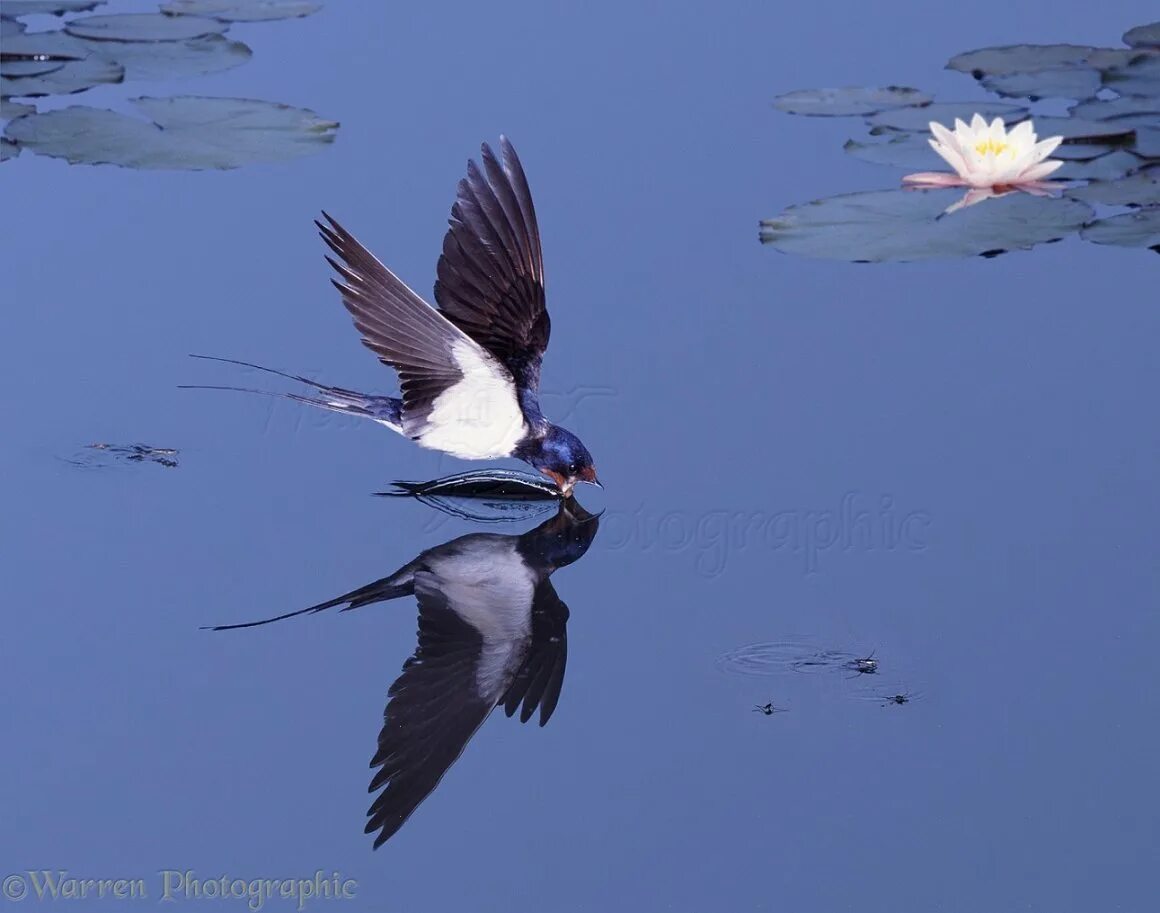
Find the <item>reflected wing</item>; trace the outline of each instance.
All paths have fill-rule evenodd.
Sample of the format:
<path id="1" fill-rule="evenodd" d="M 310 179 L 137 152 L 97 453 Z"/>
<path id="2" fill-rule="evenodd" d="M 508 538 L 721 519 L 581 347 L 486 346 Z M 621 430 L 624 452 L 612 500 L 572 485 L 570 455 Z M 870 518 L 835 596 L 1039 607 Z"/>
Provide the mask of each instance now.
<path id="1" fill-rule="evenodd" d="M 506 366 L 520 388 L 538 389 L 541 358 L 549 342 L 550 322 L 546 307 L 540 238 L 531 196 L 523 169 L 509 141 L 500 137 L 501 163 L 486 143 L 482 147 L 482 170 L 470 161 L 466 178 L 460 181 L 438 267 L 435 298 L 441 312 Z"/>
<path id="2" fill-rule="evenodd" d="M 505 712 L 510 718 L 521 703 L 520 722 L 526 722 L 539 706 L 539 726 L 545 725 L 550 718 L 558 702 L 564 677 L 567 657 L 566 627 L 569 616 L 568 607 L 558 596 L 549 579 L 545 579 L 536 589 L 532 611 L 532 644 L 527 658 L 515 677 L 503 700 Z"/>
<path id="3" fill-rule="evenodd" d="M 414 583 L 419 605 L 419 645 L 390 689 L 377 751 L 370 765 L 379 768 L 368 789 L 382 790 L 369 809 L 365 833 L 379 832 L 374 842 L 376 848 L 392 836 L 437 785 L 501 697 L 511 677 L 493 674 L 497 668 L 514 667 L 517 650 L 526 649 L 526 640 L 487 643 L 480 629 L 465 619 L 480 617 L 487 605 L 472 606 L 470 612 L 451 604 L 433 572 L 425 569 L 415 572 Z M 486 665 L 491 674 L 481 674 L 481 666 Z"/>
<path id="4" fill-rule="evenodd" d="M 469 458 L 488 458 L 507 455 L 527 430 L 511 373 L 493 355 L 420 298 L 333 219 L 323 214 L 329 224 L 316 223 L 325 242 L 342 262 L 326 257 L 342 280 L 333 280 L 367 347 L 398 372 L 404 405 L 402 419 L 403 433 L 426 446 Z"/>

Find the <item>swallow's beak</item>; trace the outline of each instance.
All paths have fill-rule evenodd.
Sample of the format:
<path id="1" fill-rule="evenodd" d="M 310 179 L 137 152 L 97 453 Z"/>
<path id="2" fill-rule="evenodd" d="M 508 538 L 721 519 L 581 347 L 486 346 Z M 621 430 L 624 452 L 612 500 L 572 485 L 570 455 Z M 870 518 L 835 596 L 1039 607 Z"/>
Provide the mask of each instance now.
<path id="1" fill-rule="evenodd" d="M 587 467 L 580 472 L 576 477 L 578 481 L 586 482 L 593 485 L 603 490 L 603 484 L 598 480 L 594 467 Z"/>

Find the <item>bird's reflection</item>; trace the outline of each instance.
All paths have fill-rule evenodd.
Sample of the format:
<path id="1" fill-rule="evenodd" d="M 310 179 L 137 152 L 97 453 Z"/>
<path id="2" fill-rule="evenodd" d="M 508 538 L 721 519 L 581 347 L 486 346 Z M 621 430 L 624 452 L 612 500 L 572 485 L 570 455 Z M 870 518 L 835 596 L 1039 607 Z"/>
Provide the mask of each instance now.
<path id="1" fill-rule="evenodd" d="M 365 833 L 376 833 L 376 849 L 397 832 L 457 759 L 473 735 L 496 705 L 525 722 L 539 709 L 539 725 L 547 724 L 559 700 L 567 657 L 566 627 L 570 612 L 549 579 L 553 572 L 582 558 L 595 536 L 600 521 L 571 498 L 562 501 L 555 516 L 523 535 L 469 534 L 425 551 L 391 575 L 317 605 L 263 621 L 214 627 L 214 631 L 250 627 L 341 606 L 343 611 L 414 594 L 419 606 L 418 645 L 388 692 L 384 720 L 371 766 L 377 769 L 369 788 L 378 794 L 369 809 Z"/>

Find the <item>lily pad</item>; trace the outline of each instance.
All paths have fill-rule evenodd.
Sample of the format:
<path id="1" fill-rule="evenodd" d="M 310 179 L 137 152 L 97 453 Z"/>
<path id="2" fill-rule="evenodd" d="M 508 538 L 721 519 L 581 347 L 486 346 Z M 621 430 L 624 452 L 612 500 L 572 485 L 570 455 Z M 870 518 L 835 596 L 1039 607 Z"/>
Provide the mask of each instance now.
<path id="1" fill-rule="evenodd" d="M 90 55 L 123 65 L 126 80 L 143 81 L 183 78 L 224 71 L 245 63 L 252 57 L 252 50 L 242 42 L 232 40 L 220 34 L 180 41 L 148 42 L 112 42 L 73 38 L 78 47 L 85 49 Z"/>
<path id="2" fill-rule="evenodd" d="M 773 103 L 775 108 L 787 113 L 811 116 L 850 116 L 867 115 L 890 109 L 930 104 L 932 98 L 916 89 L 907 87 L 889 86 L 881 88 L 851 87 L 799 90 L 778 96 Z"/>
<path id="3" fill-rule="evenodd" d="M 1105 86 L 1122 95 L 1146 96 L 1153 98 L 1160 96 L 1160 54 L 1155 54 L 1135 61 L 1127 65 L 1110 69 L 1104 73 Z"/>
<path id="4" fill-rule="evenodd" d="M 158 13 L 140 13 L 91 16 L 69 21 L 64 28 L 68 33 L 77 37 L 93 40 L 125 42 L 166 41 L 182 41 L 224 32 L 229 26 L 219 20 L 189 16 L 168 16 Z"/>
<path id="5" fill-rule="evenodd" d="M 30 15 L 60 15 L 90 11 L 103 4 L 106 0 L 4 0 L 3 7 L 3 16 L 13 18 Z"/>
<path id="6" fill-rule="evenodd" d="M 1102 77 L 1100 71 L 1082 66 L 1050 68 L 1026 73 L 986 74 L 979 80 L 983 87 L 1002 96 L 1034 99 L 1049 98 L 1060 98 L 1082 100 L 1094 97 L 1102 87 Z"/>
<path id="7" fill-rule="evenodd" d="M 322 119 L 307 109 L 249 99 L 180 96 L 165 98 L 139 98 L 131 100 L 153 123 L 106 110 L 79 106 L 31 115 L 10 122 L 5 135 L 38 153 L 66 159 L 72 163 L 95 164 L 105 163 L 134 168 L 191 170 L 236 168 L 250 163 L 285 160 L 312 154 L 333 141 L 338 123 Z"/>
<path id="8" fill-rule="evenodd" d="M 1149 248 L 1160 253 L 1160 207 L 1154 207 L 1109 217 L 1092 222 L 1081 231 L 1081 237 L 1096 244 Z"/>
<path id="9" fill-rule="evenodd" d="M 1160 122 L 1160 97 L 1138 96 L 1122 96 L 1117 98 L 1085 101 L 1073 106 L 1069 110 L 1073 116 L 1089 120 L 1107 120 L 1119 118 L 1132 118 L 1131 123 L 1147 123 L 1154 119 Z"/>
<path id="10" fill-rule="evenodd" d="M 25 23 L 15 20 L 0 16 L 0 38 L 6 39 L 12 36 L 22 34 L 26 29 Z"/>
<path id="11" fill-rule="evenodd" d="M 932 150 L 925 136 L 911 133 L 902 133 L 884 142 L 861 142 L 850 139 L 842 146 L 847 153 L 863 161 L 918 171 L 937 170 L 940 166 L 945 167 L 941 158 Z"/>
<path id="12" fill-rule="evenodd" d="M 172 0 L 161 5 L 161 11 L 168 15 L 191 15 L 208 17 L 230 22 L 252 22 L 304 17 L 313 14 L 322 8 L 322 4 L 308 0 Z"/>
<path id="13" fill-rule="evenodd" d="M 118 83 L 124 80 L 124 68 L 118 63 L 99 57 L 88 55 L 61 31 L 46 32 L 18 34 L 5 38 L 3 51 L 7 55 L 45 56 L 59 58 L 51 63 L 52 68 L 40 75 L 12 78 L 8 76 L 10 64 L 6 60 L 0 80 L 0 97 L 34 97 L 81 92 L 98 85 Z"/>
<path id="14" fill-rule="evenodd" d="M 761 240 L 784 252 L 819 258 L 860 262 L 896 262 L 995 254 L 1060 239 L 1082 227 L 1094 215 L 1090 206 L 1072 199 L 1038 197 L 1023 193 L 1013 193 L 943 216 L 944 211 L 961 197 L 961 189 L 935 190 L 890 190 L 846 194 L 791 207 L 775 219 L 762 222 Z"/>
<path id="15" fill-rule="evenodd" d="M 1160 48 L 1160 21 L 1135 27 L 1126 32 L 1123 36 L 1124 43 L 1132 47 Z"/>
<path id="16" fill-rule="evenodd" d="M 36 112 L 35 106 L 13 102 L 6 98 L 0 98 L 0 119 L 5 120 L 11 120 L 29 114 Z"/>
<path id="17" fill-rule="evenodd" d="M 1139 56 L 1139 52 L 1130 49 L 1108 48 L 1065 44 L 1049 45 L 1031 45 L 1024 44 L 984 48 L 956 55 L 947 63 L 947 69 L 968 73 L 980 80 L 984 77 L 1012 74 L 1024 74 L 1070 67 L 1090 67 L 1096 69 L 1125 65 Z"/>
<path id="18" fill-rule="evenodd" d="M 927 132 L 931 121 L 951 126 L 956 118 L 969 122 L 976 112 L 989 120 L 1000 116 L 1008 126 L 1025 119 L 1029 113 L 1027 108 L 1016 104 L 984 100 L 977 102 L 955 102 L 935 103 L 924 107 L 900 109 L 877 114 L 868 119 L 869 124 L 897 130 Z"/>
<path id="19" fill-rule="evenodd" d="M 9 159 L 14 158 L 20 154 L 21 148 L 19 144 L 4 137 L 0 137 L 0 162 L 8 161 Z"/>
<path id="20" fill-rule="evenodd" d="M 1160 205 L 1160 168 L 1150 168 L 1114 181 L 1093 181 L 1084 186 L 1072 188 L 1065 192 L 1067 196 L 1091 204 L 1119 206 L 1137 206 Z"/>
<path id="21" fill-rule="evenodd" d="M 68 60 L 50 59 L 14 59 L 10 57 L 0 62 L 0 76 L 10 80 L 15 80 L 37 76 L 43 76 L 60 70 Z"/>
<path id="22" fill-rule="evenodd" d="M 1114 181 L 1139 170 L 1146 165 L 1146 161 L 1124 150 L 1118 150 L 1088 161 L 1068 161 L 1052 176 L 1066 180 Z"/>

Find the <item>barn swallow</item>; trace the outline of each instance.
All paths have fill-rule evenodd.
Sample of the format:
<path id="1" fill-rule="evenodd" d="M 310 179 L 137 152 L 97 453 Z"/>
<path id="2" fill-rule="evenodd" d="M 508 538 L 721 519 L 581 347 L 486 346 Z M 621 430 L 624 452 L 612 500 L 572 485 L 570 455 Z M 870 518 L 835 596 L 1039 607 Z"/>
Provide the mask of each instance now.
<path id="1" fill-rule="evenodd" d="M 596 535 L 600 519 L 588 513 L 573 499 L 567 499 L 551 519 L 523 535 L 469 534 L 428 550 L 391 575 L 323 603 L 263 621 L 217 626 L 213 630 L 245 628 L 341 606 L 343 611 L 414 594 L 419 604 L 418 646 L 390 688 L 372 767 L 377 769 L 368 791 L 378 793 L 367 813 L 366 834 L 376 833 L 375 849 L 387 841 L 433 791 L 493 709 L 501 705 L 509 718 L 517 712 L 524 723 L 538 710 L 540 727 L 552 716 L 561 693 L 567 655 L 566 626 L 570 612 L 550 582 L 551 573 L 582 558 Z"/>
<path id="2" fill-rule="evenodd" d="M 370 418 L 430 449 L 473 461 L 510 457 L 523 460 L 554 481 L 566 496 L 579 481 L 599 485 L 592 457 L 577 435 L 549 421 L 541 411 L 538 392 L 542 360 L 550 335 L 539 230 L 525 173 L 510 142 L 501 136 L 499 158 L 483 143 L 480 166 L 469 160 L 466 177 L 460 181 L 438 265 L 432 308 L 329 215 L 315 223 L 333 255 L 326 258 L 339 276 L 333 279 L 365 345 L 398 374 L 402 397 L 379 396 L 318 384 L 305 378 L 246 364 L 312 386 L 318 395 L 274 394 L 342 413 Z"/>

